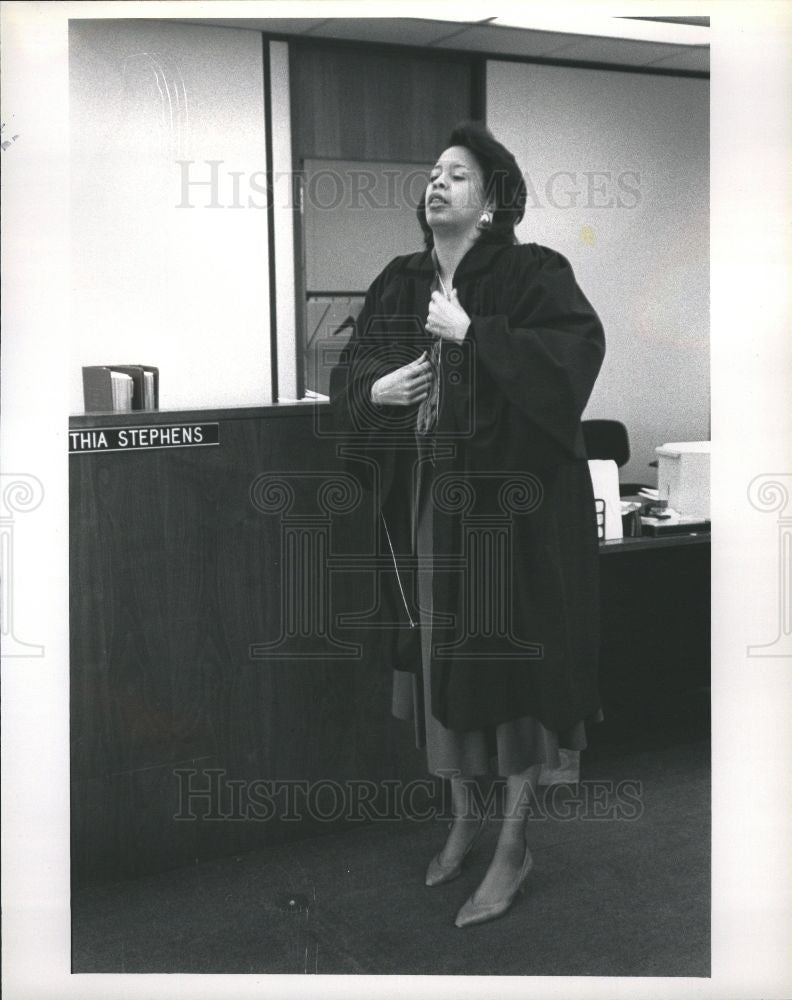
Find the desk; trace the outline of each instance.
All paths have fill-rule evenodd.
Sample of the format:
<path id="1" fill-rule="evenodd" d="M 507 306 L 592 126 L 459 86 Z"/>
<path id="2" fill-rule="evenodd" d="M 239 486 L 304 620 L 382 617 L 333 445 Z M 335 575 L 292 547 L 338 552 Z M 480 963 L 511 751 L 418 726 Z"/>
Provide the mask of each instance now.
<path id="1" fill-rule="evenodd" d="M 632 538 L 613 539 L 599 542 L 600 556 L 633 553 L 641 551 L 658 550 L 668 548 L 678 548 L 690 546 L 710 546 L 710 532 L 685 534 L 660 536 L 659 537 L 647 536 Z"/>
<path id="2" fill-rule="evenodd" d="M 600 542 L 601 608 L 601 653 L 600 690 L 606 716 L 612 719 L 643 712 L 656 713 L 675 710 L 675 702 L 710 684 L 710 533 L 657 537 L 629 538 Z"/>

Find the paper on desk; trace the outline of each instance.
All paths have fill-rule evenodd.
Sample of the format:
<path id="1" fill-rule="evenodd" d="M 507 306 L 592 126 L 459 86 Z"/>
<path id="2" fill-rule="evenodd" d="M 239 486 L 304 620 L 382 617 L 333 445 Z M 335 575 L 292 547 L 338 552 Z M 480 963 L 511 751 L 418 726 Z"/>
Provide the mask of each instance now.
<path id="1" fill-rule="evenodd" d="M 605 504 L 605 512 L 604 535 L 605 540 L 623 538 L 623 529 L 621 515 L 621 503 L 619 491 L 618 470 L 615 460 L 589 460 L 588 462 L 595 499 L 602 499 Z"/>
<path id="2" fill-rule="evenodd" d="M 278 402 L 281 403 L 302 403 L 318 401 L 329 401 L 330 397 L 324 394 L 316 392 L 312 390 L 306 390 L 305 395 L 299 399 L 291 397 L 279 397 Z"/>
<path id="3" fill-rule="evenodd" d="M 661 518 L 646 515 L 642 515 L 642 522 L 657 524 L 657 523 L 670 525 L 681 524 L 689 524 L 700 523 L 709 521 L 709 517 L 704 514 L 681 514 L 669 507 L 664 509 L 664 514 L 669 515 Z"/>

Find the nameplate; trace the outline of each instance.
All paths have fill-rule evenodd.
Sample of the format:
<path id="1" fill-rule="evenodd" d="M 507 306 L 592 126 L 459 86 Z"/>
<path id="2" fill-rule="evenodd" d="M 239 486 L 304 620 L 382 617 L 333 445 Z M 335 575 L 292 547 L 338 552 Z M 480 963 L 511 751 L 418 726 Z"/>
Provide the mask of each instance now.
<path id="1" fill-rule="evenodd" d="M 69 431 L 69 453 L 132 451 L 219 445 L 219 422 L 207 423 L 139 426 L 129 427 L 95 428 Z"/>

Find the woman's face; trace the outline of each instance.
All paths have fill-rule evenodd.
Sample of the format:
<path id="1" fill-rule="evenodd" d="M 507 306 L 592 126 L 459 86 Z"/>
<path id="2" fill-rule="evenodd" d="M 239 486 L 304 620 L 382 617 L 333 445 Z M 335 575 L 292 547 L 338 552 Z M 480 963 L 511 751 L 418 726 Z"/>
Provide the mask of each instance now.
<path id="1" fill-rule="evenodd" d="M 425 209 L 427 222 L 431 229 L 468 231 L 474 228 L 485 205 L 482 171 L 471 151 L 461 146 L 453 146 L 443 152 L 432 169 L 425 196 Z"/>

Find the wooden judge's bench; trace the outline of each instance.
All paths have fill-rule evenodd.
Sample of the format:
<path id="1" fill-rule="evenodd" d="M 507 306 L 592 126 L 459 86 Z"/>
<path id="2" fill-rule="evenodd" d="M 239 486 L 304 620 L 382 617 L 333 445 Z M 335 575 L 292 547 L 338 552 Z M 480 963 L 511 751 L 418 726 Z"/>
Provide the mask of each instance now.
<path id="1" fill-rule="evenodd" d="M 390 665 L 361 660 L 352 629 L 334 627 L 347 616 L 360 616 L 369 607 L 372 573 L 364 564 L 365 553 L 373 552 L 375 517 L 342 474 L 333 439 L 323 433 L 320 404 L 284 404 L 252 408 L 80 415 L 70 418 L 70 578 L 72 871 L 74 886 L 149 873 L 260 847 L 269 842 L 342 825 L 345 818 L 294 820 L 278 809 L 264 819 L 233 811 L 233 783 L 378 781 L 426 778 L 423 752 L 414 747 L 412 727 L 390 716 Z M 601 543 L 602 644 L 601 691 L 607 726 L 645 711 L 660 712 L 709 683 L 709 536 L 703 535 Z M 286 566 L 305 566 L 305 574 L 286 573 Z M 321 603 L 331 593 L 331 614 Z"/>

